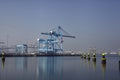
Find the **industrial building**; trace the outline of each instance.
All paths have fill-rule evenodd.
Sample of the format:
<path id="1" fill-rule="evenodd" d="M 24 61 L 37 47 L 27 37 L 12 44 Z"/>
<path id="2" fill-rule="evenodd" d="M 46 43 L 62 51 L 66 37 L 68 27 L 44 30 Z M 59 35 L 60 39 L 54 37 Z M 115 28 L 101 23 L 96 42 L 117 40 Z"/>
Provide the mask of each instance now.
<path id="1" fill-rule="evenodd" d="M 17 54 L 21 54 L 28 53 L 28 48 L 27 44 L 23 44 L 19 45 L 16 45 L 16 52 Z"/>

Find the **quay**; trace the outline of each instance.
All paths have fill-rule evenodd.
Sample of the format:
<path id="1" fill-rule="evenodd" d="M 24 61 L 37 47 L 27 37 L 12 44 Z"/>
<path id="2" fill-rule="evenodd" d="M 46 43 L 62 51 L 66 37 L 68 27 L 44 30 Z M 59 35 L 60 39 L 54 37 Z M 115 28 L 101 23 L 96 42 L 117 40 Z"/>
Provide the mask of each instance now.
<path id="1" fill-rule="evenodd" d="M 81 54 L 74 54 L 68 53 L 70 54 L 58 53 L 60 54 L 56 53 L 58 54 L 52 53 L 54 54 L 50 53 L 51 54 L 43 53 L 33 53 L 21 54 L 11 53 L 7 53 L 9 54 L 5 54 L 4 53 L 4 57 L 38 57 L 47 56 L 45 57 L 49 56 L 53 57 L 51 56 L 81 56 Z M 3 55 L 1 54 L 0 55 L 1 58 Z"/>

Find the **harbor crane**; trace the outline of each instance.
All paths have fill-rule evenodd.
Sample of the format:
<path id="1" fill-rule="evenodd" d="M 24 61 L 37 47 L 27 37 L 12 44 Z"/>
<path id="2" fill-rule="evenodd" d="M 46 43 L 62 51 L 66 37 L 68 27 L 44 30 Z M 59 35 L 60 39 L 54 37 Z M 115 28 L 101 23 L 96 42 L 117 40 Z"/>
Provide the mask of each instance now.
<path id="1" fill-rule="evenodd" d="M 63 44 L 64 40 L 63 42 L 63 37 L 71 38 L 75 38 L 75 36 L 72 36 L 62 28 L 59 26 L 58 27 L 53 29 L 48 32 L 43 33 L 45 32 L 40 33 L 43 35 L 45 35 L 49 37 L 46 39 L 37 39 L 38 45 L 38 52 L 41 53 L 46 53 L 48 54 L 53 53 L 51 54 L 56 53 L 62 53 L 63 51 Z"/>

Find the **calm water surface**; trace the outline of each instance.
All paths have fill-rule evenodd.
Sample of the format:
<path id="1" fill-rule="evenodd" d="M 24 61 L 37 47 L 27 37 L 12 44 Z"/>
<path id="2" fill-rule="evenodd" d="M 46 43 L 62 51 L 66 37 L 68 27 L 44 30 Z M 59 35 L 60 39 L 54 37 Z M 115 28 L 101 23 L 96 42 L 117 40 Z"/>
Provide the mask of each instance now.
<path id="1" fill-rule="evenodd" d="M 94 63 L 91 59 L 90 61 L 86 59 L 82 59 L 79 57 L 13 57 L 5 58 L 5 61 L 2 61 L 1 57 L 0 60 L 0 80 L 120 80 L 120 65 L 118 62 L 120 59 L 119 57 L 111 56 L 113 57 L 108 56 L 110 57 L 107 57 L 107 63 L 105 64 L 101 64 L 101 57 L 97 57 L 97 61 L 95 62 Z"/>

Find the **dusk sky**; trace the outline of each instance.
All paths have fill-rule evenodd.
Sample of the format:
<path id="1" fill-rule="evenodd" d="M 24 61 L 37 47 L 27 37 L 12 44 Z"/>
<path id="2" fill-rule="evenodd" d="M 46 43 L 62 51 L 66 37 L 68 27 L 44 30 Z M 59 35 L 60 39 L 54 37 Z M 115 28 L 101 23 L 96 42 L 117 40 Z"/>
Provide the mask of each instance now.
<path id="1" fill-rule="evenodd" d="M 56 27 L 61 26 L 61 27 L 72 35 L 76 36 L 76 39 L 66 38 L 64 38 L 64 49 L 67 50 L 84 50 L 82 51 L 89 49 L 90 47 L 95 48 L 99 50 L 111 51 L 115 51 L 120 48 L 120 0 L 0 0 L 0 41 L 2 41 L 6 42 L 8 37 L 8 44 L 9 46 L 17 44 L 21 44 L 25 43 L 32 44 L 38 39 L 36 38 L 43 38 L 43 35 L 41 35 L 41 32 L 47 32 L 52 29 Z"/>

